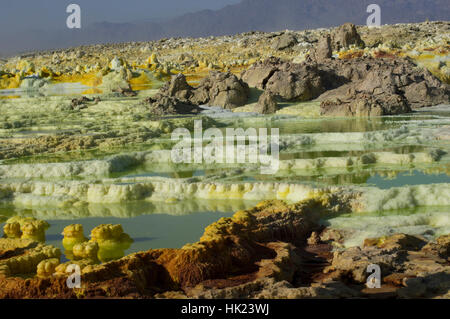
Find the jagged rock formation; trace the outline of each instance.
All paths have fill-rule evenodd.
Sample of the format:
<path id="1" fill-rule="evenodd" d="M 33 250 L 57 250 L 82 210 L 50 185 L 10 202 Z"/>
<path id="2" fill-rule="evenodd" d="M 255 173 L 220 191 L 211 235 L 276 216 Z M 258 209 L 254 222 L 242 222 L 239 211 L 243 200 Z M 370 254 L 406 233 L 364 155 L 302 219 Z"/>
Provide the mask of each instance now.
<path id="1" fill-rule="evenodd" d="M 171 81 L 161 88 L 160 92 L 162 96 L 167 95 L 171 97 L 174 97 L 182 101 L 196 105 L 202 105 L 207 104 L 213 106 L 219 106 L 230 109 L 246 104 L 249 96 L 249 88 L 247 84 L 240 80 L 234 75 L 230 73 L 214 72 L 210 72 L 209 76 L 202 79 L 196 88 L 191 87 L 187 82 L 185 77 L 182 73 L 172 77 Z"/>
<path id="2" fill-rule="evenodd" d="M 231 73 L 211 72 L 209 76 L 203 79 L 193 93 L 192 101 L 197 104 L 206 104 L 214 106 L 221 106 L 225 108 L 230 109 L 246 104 L 249 96 L 249 89 L 248 85 Z"/>
<path id="3" fill-rule="evenodd" d="M 325 66 L 325 72 L 335 70 L 335 77 L 343 78 L 347 83 L 333 90 L 326 92 L 318 99 L 322 101 L 321 108 L 321 114 L 352 115 L 358 107 L 361 99 L 366 102 L 363 108 L 365 112 L 372 108 L 382 108 L 374 113 L 380 115 L 396 114 L 409 112 L 410 108 L 429 106 L 450 102 L 450 90 L 448 85 L 439 81 L 429 71 L 419 68 L 407 59 L 368 59 L 358 58 L 350 61 L 334 61 Z M 353 104 L 351 100 L 357 100 Z"/>
<path id="4" fill-rule="evenodd" d="M 428 71 L 419 68 L 407 59 L 387 59 L 359 58 L 348 60 L 335 60 L 327 59 L 329 51 L 320 56 L 315 57 L 317 62 L 323 61 L 319 64 L 307 62 L 300 64 L 284 62 L 279 59 L 272 58 L 254 65 L 242 73 L 242 79 L 252 86 L 269 91 L 289 101 L 306 101 L 317 98 L 321 101 L 321 115 L 356 116 L 372 116 L 398 114 L 410 112 L 411 108 L 436 105 L 450 102 L 450 90 L 447 84 L 441 82 Z M 327 44 L 329 40 L 324 40 Z"/>
<path id="5" fill-rule="evenodd" d="M 280 59 L 272 58 L 265 61 L 254 64 L 247 70 L 243 72 L 241 76 L 243 80 L 251 86 L 256 87 L 260 89 L 265 90 L 277 95 L 286 100 L 293 101 L 306 101 L 311 100 L 317 97 L 326 90 L 321 76 L 317 67 L 313 65 L 305 64 L 284 63 Z"/>
<path id="6" fill-rule="evenodd" d="M 315 225 L 321 213 L 346 209 L 334 202 L 333 198 L 317 200 L 309 200 L 289 207 L 281 202 L 273 202 L 263 203 L 251 210 L 238 212 L 231 218 L 223 218 L 208 227 L 198 243 L 185 245 L 182 249 L 160 249 L 134 254 L 119 260 L 96 266 L 87 266 L 83 269 L 84 295 L 99 294 L 92 288 L 101 282 L 108 283 L 108 290 L 121 281 L 125 283 L 123 287 L 133 287 L 141 296 L 153 292 L 172 290 L 177 287 L 192 287 L 206 280 L 212 280 L 234 276 L 244 276 L 243 281 L 250 281 L 258 277 L 272 277 L 291 280 L 293 273 L 290 267 L 283 267 L 283 263 L 291 264 L 290 256 L 294 253 L 295 246 L 277 243 L 277 241 L 301 245 Z M 33 289 L 20 289 L 22 278 L 0 277 L 0 296 L 5 297 L 34 296 L 39 297 Z M 48 278 L 47 291 L 40 291 L 51 296 L 54 288 L 63 289 L 56 294 L 72 295 L 76 292 L 60 286 L 61 278 Z M 93 237 L 115 235 L 116 230 L 100 226 L 97 231 L 93 231 Z M 117 292 L 110 295 L 123 296 L 124 291 Z M 40 279 L 32 279 L 37 285 Z"/>
<path id="7" fill-rule="evenodd" d="M 328 116 L 364 116 L 368 117 L 372 116 L 393 115 L 412 112 L 405 98 L 400 95 L 394 94 L 390 95 L 386 94 L 382 94 L 381 96 L 374 96 L 369 93 L 356 92 L 353 88 L 348 88 L 348 91 L 342 94 L 328 98 L 321 103 L 321 114 Z"/>
<path id="8" fill-rule="evenodd" d="M 310 55 L 317 63 L 321 63 L 327 61 L 327 60 L 332 58 L 332 52 L 333 52 L 331 44 L 331 36 L 328 34 L 323 37 L 319 39 L 317 46 L 312 51 Z"/>

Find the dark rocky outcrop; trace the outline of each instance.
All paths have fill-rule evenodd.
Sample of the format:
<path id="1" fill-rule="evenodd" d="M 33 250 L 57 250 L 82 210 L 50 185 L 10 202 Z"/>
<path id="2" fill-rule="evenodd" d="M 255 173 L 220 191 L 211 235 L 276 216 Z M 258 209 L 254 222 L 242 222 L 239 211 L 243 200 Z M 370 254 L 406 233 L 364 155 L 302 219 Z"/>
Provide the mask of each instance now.
<path id="1" fill-rule="evenodd" d="M 449 103 L 450 91 L 448 85 L 441 82 L 428 71 L 417 66 L 411 60 L 400 58 L 377 58 L 365 57 L 350 59 L 330 59 L 330 38 L 325 37 L 317 47 L 310 59 L 300 64 L 286 62 L 274 57 L 262 62 L 258 62 L 242 73 L 241 78 L 251 86 L 268 91 L 288 101 L 307 101 L 317 98 L 321 102 L 321 114 L 337 116 L 369 116 L 398 114 L 410 112 L 414 108 Z"/>
<path id="2" fill-rule="evenodd" d="M 327 60 L 332 58 L 332 54 L 331 37 L 328 33 L 327 35 L 321 38 L 318 43 L 316 47 L 312 52 L 311 56 L 316 62 L 321 63 L 327 61 Z"/>
<path id="3" fill-rule="evenodd" d="M 260 97 L 258 101 L 258 104 L 257 109 L 259 113 L 264 114 L 271 114 L 275 113 L 278 109 L 278 104 L 276 100 L 276 98 L 274 94 L 268 91 L 265 91 Z"/>
<path id="4" fill-rule="evenodd" d="M 199 87 L 194 88 L 188 84 L 184 75 L 180 74 L 173 77 L 170 82 L 166 83 L 160 90 L 160 94 L 173 97 L 189 104 L 198 105 L 207 104 L 213 106 L 219 106 L 230 109 L 246 104 L 249 97 L 249 89 L 248 85 L 231 73 L 214 72 L 210 72 L 209 76 L 203 79 L 198 86 Z"/>
<path id="5" fill-rule="evenodd" d="M 377 116 L 401 114 L 411 112 L 411 110 L 405 98 L 397 94 L 381 94 L 377 96 L 375 95 L 363 92 L 357 92 L 351 87 L 344 87 L 348 90 L 344 93 L 336 94 L 331 97 L 325 99 L 321 104 L 321 115 L 334 116 Z"/>
<path id="6" fill-rule="evenodd" d="M 345 23 L 332 32 L 331 39 L 332 37 L 332 45 L 335 51 L 337 51 L 343 48 L 348 48 L 351 44 L 359 47 L 363 47 L 364 43 L 361 38 L 356 29 L 355 25 L 351 23 Z"/>
<path id="7" fill-rule="evenodd" d="M 284 62 L 277 58 L 271 58 L 265 61 L 257 63 L 253 65 L 247 70 L 242 73 L 241 78 L 251 86 L 268 91 L 281 97 L 282 99 L 290 101 L 307 101 L 316 98 L 322 93 L 326 91 L 319 69 L 315 65 L 309 64 L 299 64 Z"/>
<path id="8" fill-rule="evenodd" d="M 91 102 L 97 103 L 101 101 L 100 98 L 101 97 L 89 98 L 85 96 L 83 96 L 81 97 L 72 99 L 71 102 L 70 106 L 72 110 L 80 110 L 88 107 L 87 105 Z"/>
<path id="9" fill-rule="evenodd" d="M 159 93 L 154 96 L 146 99 L 145 98 L 144 102 L 148 107 L 152 115 L 157 116 L 169 115 L 184 114 L 197 114 L 202 110 L 197 106 L 192 104 L 186 101 L 183 101 L 175 97 L 170 96 Z"/>
<path id="10" fill-rule="evenodd" d="M 137 96 L 137 92 L 134 91 L 130 88 L 132 87 L 124 88 L 120 87 L 116 89 L 113 89 L 112 91 L 121 95 L 121 96 L 128 97 L 133 97 Z"/>
<path id="11" fill-rule="evenodd" d="M 188 100 L 192 95 L 193 88 L 188 84 L 184 75 L 180 73 L 172 77 L 171 81 L 167 82 L 160 90 L 160 94 L 166 95 L 180 99 L 184 100 Z"/>
<path id="12" fill-rule="evenodd" d="M 210 75 L 201 81 L 198 87 L 193 90 L 193 95 L 190 99 L 191 102 L 199 105 L 204 104 L 208 104 L 212 106 L 220 106 L 229 109 L 241 106 L 246 104 L 249 97 L 249 88 L 247 84 L 231 73 L 214 72 L 210 72 Z"/>
<path id="13" fill-rule="evenodd" d="M 293 46 L 296 44 L 297 44 L 297 40 L 294 35 L 287 33 L 284 34 L 275 38 L 272 48 L 276 49 L 277 50 L 284 50 Z"/>
<path id="14" fill-rule="evenodd" d="M 327 74 L 334 74 L 333 78 L 342 78 L 346 83 L 339 87 L 326 92 L 318 98 L 321 102 L 321 115 L 343 116 L 354 115 L 390 115 L 410 112 L 413 108 L 431 106 L 449 102 L 450 94 L 449 86 L 435 78 L 428 70 L 417 67 L 414 63 L 407 59 L 390 59 L 359 58 L 350 60 L 334 60 L 318 67 Z"/>

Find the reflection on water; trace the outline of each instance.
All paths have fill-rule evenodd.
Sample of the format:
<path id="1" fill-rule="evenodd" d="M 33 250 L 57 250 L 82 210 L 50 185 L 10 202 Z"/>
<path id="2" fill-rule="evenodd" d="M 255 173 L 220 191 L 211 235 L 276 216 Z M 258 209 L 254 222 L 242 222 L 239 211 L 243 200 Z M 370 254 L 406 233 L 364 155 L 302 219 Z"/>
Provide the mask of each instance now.
<path id="1" fill-rule="evenodd" d="M 305 119 L 288 116 L 276 116 L 268 120 L 264 118 L 255 121 L 254 119 L 250 120 L 242 119 L 225 122 L 227 127 L 231 127 L 278 128 L 281 135 L 288 134 L 328 133 L 361 132 L 367 132 L 390 129 L 397 128 L 409 122 L 423 120 L 433 119 L 435 117 L 430 114 L 409 114 L 411 115 L 378 117 L 370 118 L 309 118 Z"/>

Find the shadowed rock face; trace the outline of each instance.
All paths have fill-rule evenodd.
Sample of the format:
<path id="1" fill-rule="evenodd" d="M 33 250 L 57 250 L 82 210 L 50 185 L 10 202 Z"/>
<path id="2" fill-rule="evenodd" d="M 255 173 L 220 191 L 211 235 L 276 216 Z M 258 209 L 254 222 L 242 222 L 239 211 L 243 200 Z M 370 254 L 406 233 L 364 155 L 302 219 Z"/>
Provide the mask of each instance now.
<path id="1" fill-rule="evenodd" d="M 273 57 L 253 65 L 241 74 L 241 78 L 251 86 L 268 91 L 288 101 L 308 101 L 319 97 L 321 103 L 321 115 L 344 116 L 375 116 L 399 114 L 411 112 L 411 108 L 436 105 L 450 102 L 450 90 L 448 84 L 442 83 L 427 70 L 419 68 L 410 59 L 394 58 L 378 58 L 364 57 L 345 59 L 332 59 L 332 51 L 347 49 L 351 46 L 361 47 L 365 45 L 353 24 L 347 23 L 321 37 L 304 62 L 300 64 L 285 62 L 278 58 Z"/>
<path id="2" fill-rule="evenodd" d="M 357 92 L 351 87 L 346 86 L 341 89 L 348 89 L 345 93 L 341 93 L 341 90 L 335 95 L 327 99 L 321 103 L 321 115 L 332 116 L 363 116 L 368 117 L 372 116 L 393 115 L 412 112 L 408 104 L 406 99 L 402 96 L 398 94 L 382 94 L 378 96 L 363 92 Z"/>
<path id="3" fill-rule="evenodd" d="M 227 109 L 231 109 L 246 104 L 249 96 L 249 89 L 248 85 L 231 73 L 214 72 L 210 72 L 209 76 L 203 79 L 193 93 L 192 102 L 196 104 L 208 104 L 214 106 L 221 106 Z"/>
<path id="4" fill-rule="evenodd" d="M 294 35 L 287 33 L 276 38 L 274 43 L 273 43 L 272 47 L 277 50 L 283 50 L 291 47 L 298 43 L 298 42 Z"/>

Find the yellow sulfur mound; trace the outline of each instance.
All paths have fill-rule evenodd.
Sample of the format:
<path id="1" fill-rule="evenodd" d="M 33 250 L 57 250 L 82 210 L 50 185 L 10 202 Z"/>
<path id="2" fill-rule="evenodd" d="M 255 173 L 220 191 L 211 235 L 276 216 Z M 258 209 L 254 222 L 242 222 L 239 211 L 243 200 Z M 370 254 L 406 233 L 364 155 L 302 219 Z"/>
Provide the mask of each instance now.
<path id="1" fill-rule="evenodd" d="M 5 238 L 13 238 L 11 239 L 17 238 L 21 238 L 22 234 L 20 227 L 20 225 L 18 222 L 15 222 L 11 223 L 6 223 L 3 228 Z"/>
<path id="2" fill-rule="evenodd" d="M 61 253 L 59 249 L 49 245 L 40 244 L 34 248 L 28 250 L 22 255 L 13 257 L 8 259 L 4 261 L 0 261 L 0 268 L 5 268 L 4 272 L 9 275 L 22 274 L 30 274 L 35 273 L 38 265 L 41 261 L 54 258 L 59 260 Z"/>
<path id="3" fill-rule="evenodd" d="M 62 241 L 63 245 L 63 246 L 66 250 L 70 251 L 73 249 L 74 245 L 82 243 L 88 241 L 88 240 L 84 235 L 83 230 L 83 226 L 80 224 L 72 224 L 70 225 L 65 227 L 62 233 L 64 237 Z"/>
<path id="4" fill-rule="evenodd" d="M 0 89 L 14 89 L 19 87 L 21 82 L 21 78 L 19 74 L 15 75 L 12 75 L 6 74 L 0 77 Z"/>
<path id="5" fill-rule="evenodd" d="M 97 242 L 99 247 L 98 255 L 98 259 L 103 262 L 105 262 L 123 257 L 126 249 L 128 249 L 133 241 L 128 234 L 124 233 L 121 224 L 114 225 L 110 224 L 103 224 L 94 228 L 91 232 L 91 242 Z"/>
<path id="6" fill-rule="evenodd" d="M 97 242 L 82 242 L 84 243 L 80 243 L 73 246 L 73 256 L 77 259 L 86 259 L 97 260 L 97 255 L 99 250 L 99 246 Z"/>
<path id="7" fill-rule="evenodd" d="M 37 266 L 37 270 L 36 272 L 38 277 L 48 277 L 52 275 L 55 271 L 56 267 L 60 264 L 59 259 L 55 258 L 50 258 L 52 259 L 46 259 L 41 261 Z"/>
<path id="8" fill-rule="evenodd" d="M 21 234 L 20 238 L 33 240 L 43 242 L 45 241 L 45 232 L 50 226 L 46 221 L 35 219 L 37 218 L 29 217 L 14 216 L 6 221 L 5 229 L 5 235 L 9 238 L 17 238 L 20 230 Z M 18 226 L 19 225 L 20 229 L 18 232 Z"/>
<path id="9" fill-rule="evenodd" d="M 93 229 L 91 232 L 91 237 L 93 241 L 115 240 L 118 240 L 123 232 L 123 227 L 119 224 L 115 225 L 109 224 L 101 224 Z"/>
<path id="10" fill-rule="evenodd" d="M 67 268 L 71 265 L 77 265 L 79 266 L 81 271 L 87 266 L 96 264 L 96 262 L 91 259 L 83 259 L 81 260 L 71 261 L 57 265 L 57 266 L 54 273 L 58 275 L 67 275 Z"/>

